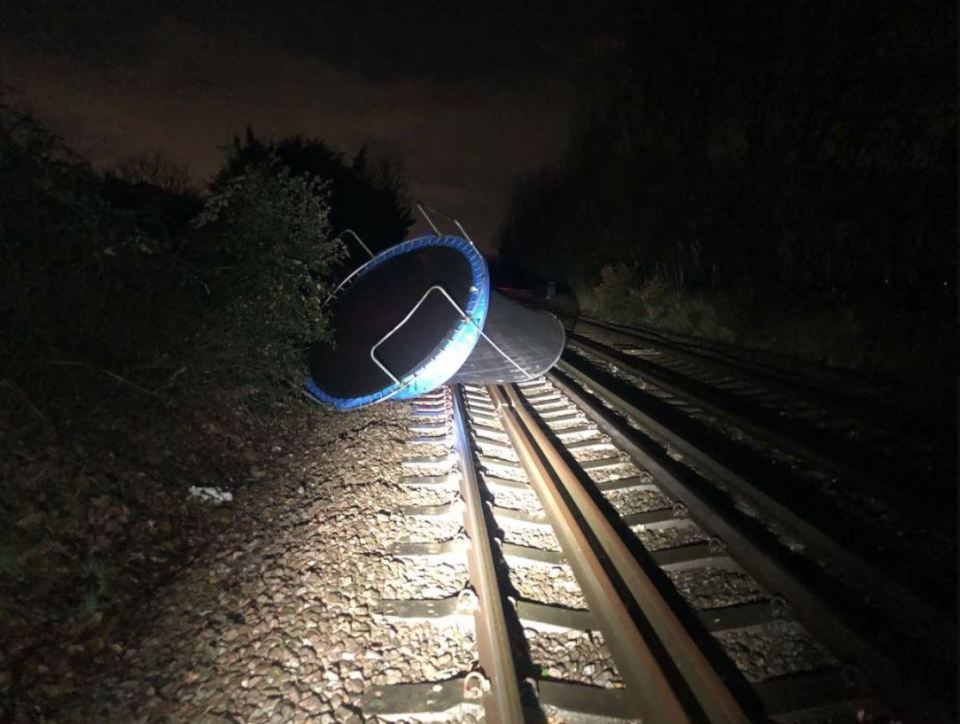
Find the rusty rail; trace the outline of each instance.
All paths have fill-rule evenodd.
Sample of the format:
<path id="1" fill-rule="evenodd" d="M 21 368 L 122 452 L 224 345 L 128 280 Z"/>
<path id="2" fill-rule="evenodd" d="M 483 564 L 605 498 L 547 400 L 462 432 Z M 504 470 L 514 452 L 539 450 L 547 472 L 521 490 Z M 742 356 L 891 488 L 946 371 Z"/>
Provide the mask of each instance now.
<path id="1" fill-rule="evenodd" d="M 681 722 L 705 719 L 716 722 L 747 722 L 748 717 L 608 520 L 523 403 L 515 387 L 487 387 L 501 421 L 544 508 L 589 605 L 595 615 L 627 688 L 635 692 L 644 722 Z M 610 568 L 629 593 L 623 596 L 612 576 Z M 635 605 L 643 620 L 639 622 L 629 608 Z"/>
<path id="2" fill-rule="evenodd" d="M 474 613 L 480 664 L 489 682 L 482 693 L 486 719 L 495 724 L 512 724 L 523 720 L 523 711 L 517 675 L 490 540 L 490 535 L 484 514 L 484 503 L 480 494 L 471 448 L 465 426 L 460 387 L 452 390 L 453 408 L 454 445 L 459 457 L 461 496 L 464 502 L 464 527 L 470 537 L 467 550 L 469 577 L 477 595 L 478 605 Z"/>
<path id="3" fill-rule="evenodd" d="M 687 473 L 651 438 L 631 428 L 605 407 L 604 401 L 620 414 L 638 419 L 656 432 L 661 432 L 655 421 L 650 422 L 643 413 L 595 380 L 576 374 L 577 370 L 562 366 L 547 378 L 642 468 L 650 472 L 671 496 L 685 505 L 696 520 L 719 536 L 744 568 L 767 588 L 781 594 L 793 605 L 802 621 L 842 660 L 853 663 L 917 721 L 946 720 L 942 705 L 928 690 L 928 683 L 913 675 L 906 676 L 884 648 L 861 631 L 862 623 L 857 615 L 844 607 L 850 604 L 835 588 L 822 590 L 810 580 L 810 575 L 798 569 L 795 561 L 775 539 L 758 531 L 755 525 L 736 509 L 718 503 L 715 493 L 700 483 L 698 475 Z M 896 631 L 896 635 L 927 636 L 926 645 L 945 661 L 949 647 L 947 629 L 940 629 L 945 640 L 938 645 L 930 642 L 938 629 L 933 614 L 916 611 L 905 606 L 900 614 L 903 626 L 913 629 Z M 868 588 L 854 559 L 837 545 L 831 547 L 844 564 L 844 572 L 859 585 L 882 596 L 882 588 Z M 757 503 L 768 516 L 782 513 L 790 518 L 778 521 L 786 525 L 795 515 L 758 495 Z M 682 437 L 670 436 L 668 441 L 696 460 L 703 461 Z M 809 549 L 819 550 L 817 537 L 800 535 Z M 803 521 L 798 521 L 793 531 L 820 533 Z M 588 386 L 596 397 L 576 387 L 575 382 Z"/>

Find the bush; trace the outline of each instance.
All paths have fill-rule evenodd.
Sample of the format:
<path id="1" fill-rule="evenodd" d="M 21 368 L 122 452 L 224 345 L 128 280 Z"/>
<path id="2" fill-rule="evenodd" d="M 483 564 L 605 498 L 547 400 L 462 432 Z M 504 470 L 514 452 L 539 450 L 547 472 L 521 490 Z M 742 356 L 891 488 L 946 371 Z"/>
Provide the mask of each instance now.
<path id="1" fill-rule="evenodd" d="M 332 290 L 331 272 L 345 254 L 341 241 L 329 238 L 329 205 L 327 184 L 314 176 L 293 176 L 287 168 L 275 162 L 249 168 L 246 173 L 227 182 L 220 191 L 210 198 L 193 226 L 208 235 L 203 244 L 206 258 L 200 263 L 206 268 L 210 291 L 201 346 L 216 363 L 217 371 L 250 382 L 293 384 L 301 381 L 305 350 L 312 341 L 329 338 L 330 329 L 322 304 Z"/>
<path id="2" fill-rule="evenodd" d="M 692 293 L 658 275 L 643 276 L 637 265 L 625 264 L 606 265 L 602 268 L 599 282 L 594 285 L 585 285 L 577 292 L 581 308 L 587 315 L 633 325 L 645 324 L 668 330 L 731 343 L 737 339 L 738 318 L 743 321 L 740 309 L 742 303 L 723 293 Z"/>
<path id="3" fill-rule="evenodd" d="M 187 187 L 163 188 L 143 178 L 126 178 L 94 170 L 27 114 L 0 103 L 0 324 L 4 338 L 0 348 L 0 406 L 18 418 L 9 425 L 24 432 L 42 421 L 48 430 L 87 425 L 93 416 L 137 398 L 136 402 L 169 403 L 222 394 L 225 387 L 279 391 L 303 380 L 307 344 L 330 334 L 321 304 L 330 291 L 329 278 L 343 255 L 342 243 L 330 239 L 327 183 L 309 174 L 295 175 L 271 159 L 249 166 L 243 175 L 227 180 L 205 204 Z"/>
<path id="4" fill-rule="evenodd" d="M 384 158 L 370 160 L 364 146 L 350 162 L 321 140 L 293 136 L 277 139 L 258 137 L 249 126 L 243 139 L 236 137 L 227 149 L 225 163 L 213 181 L 213 192 L 220 192 L 233 178 L 246 174 L 249 169 L 272 164 L 285 166 L 293 176 L 316 176 L 328 182 L 329 204 L 328 221 L 333 235 L 338 235 L 348 229 L 358 234 L 372 250 L 378 251 L 401 242 L 413 222 L 407 190 L 408 181 L 401 166 Z"/>
<path id="5" fill-rule="evenodd" d="M 759 350 L 836 368 L 856 369 L 887 380 L 919 409 L 924 409 L 934 424 L 954 418 L 953 395 L 944 395 L 943 389 L 955 389 L 955 369 L 957 354 L 955 318 L 941 308 L 953 304 L 949 298 L 919 314 L 894 294 L 881 294 L 866 300 L 839 293 L 802 294 L 788 288 L 764 295 L 726 290 L 687 290 L 656 275 L 644 277 L 635 265 L 605 265 L 598 282 L 578 289 L 579 306 L 586 315 L 619 323 L 652 327 L 662 331 Z"/>
<path id="6" fill-rule="evenodd" d="M 175 298 L 180 275 L 173 261 L 176 243 L 137 211 L 117 208 L 103 192 L 104 179 L 27 115 L 0 104 L 0 322 L 8 338 L 0 353 L 0 374 L 44 376 L 48 363 L 60 359 L 95 361 L 107 365 L 154 357 L 167 341 L 157 298 Z"/>

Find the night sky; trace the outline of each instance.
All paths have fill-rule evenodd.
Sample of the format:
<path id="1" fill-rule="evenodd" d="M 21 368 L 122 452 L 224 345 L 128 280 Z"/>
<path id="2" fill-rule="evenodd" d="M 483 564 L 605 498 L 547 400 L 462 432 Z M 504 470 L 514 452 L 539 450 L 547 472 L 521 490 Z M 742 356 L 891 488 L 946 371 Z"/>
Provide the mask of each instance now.
<path id="1" fill-rule="evenodd" d="M 490 250 L 515 174 L 553 160 L 561 151 L 573 105 L 578 68 L 589 51 L 614 39 L 622 20 L 615 1 L 500 3 L 276 0 L 272 2 L 90 2 L 5 0 L 0 7 L 0 81 L 11 99 L 26 106 L 78 152 L 100 166 L 155 151 L 188 167 L 197 179 L 209 178 L 222 159 L 221 147 L 250 123 L 258 135 L 300 134 L 323 139 L 349 157 L 367 143 L 372 154 L 401 161 L 411 177 L 412 195 L 459 217 L 483 248 Z"/>

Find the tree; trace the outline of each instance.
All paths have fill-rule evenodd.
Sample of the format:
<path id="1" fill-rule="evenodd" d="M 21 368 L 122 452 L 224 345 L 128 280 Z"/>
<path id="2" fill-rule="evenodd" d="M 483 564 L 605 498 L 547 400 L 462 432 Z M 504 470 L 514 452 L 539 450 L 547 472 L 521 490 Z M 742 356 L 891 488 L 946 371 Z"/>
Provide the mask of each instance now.
<path id="1" fill-rule="evenodd" d="M 766 291 L 788 287 L 804 294 L 837 289 L 859 294 L 876 293 L 893 284 L 918 296 L 954 283 L 956 203 L 956 108 L 953 84 L 955 10 L 935 3 L 792 0 L 770 4 L 742 0 L 676 3 L 654 1 L 641 6 L 621 45 L 608 47 L 585 65 L 578 113 L 559 171 L 520 186 L 501 234 L 502 254 L 550 269 L 561 263 L 571 282 L 591 282 L 606 263 L 635 264 L 641 276 L 665 276 L 684 288 L 719 287 Z M 556 252 L 548 256 L 546 234 Z"/>
<path id="2" fill-rule="evenodd" d="M 371 165 L 365 146 L 349 163 L 345 163 L 342 155 L 334 151 L 322 140 L 292 136 L 277 140 L 259 138 L 249 126 L 243 139 L 235 137 L 227 152 L 225 164 L 214 180 L 213 189 L 217 191 L 252 165 L 262 167 L 273 157 L 293 176 L 311 175 L 329 182 L 330 201 L 329 222 L 332 234 L 337 235 L 351 228 L 374 250 L 380 250 L 402 241 L 413 221 L 407 196 L 407 183 L 403 171 L 395 164 L 383 159 Z"/>
<path id="3" fill-rule="evenodd" d="M 224 181 L 194 222 L 196 229 L 209 232 L 206 258 L 196 262 L 208 275 L 211 296 L 202 343 L 223 367 L 219 371 L 226 376 L 240 372 L 255 381 L 276 380 L 288 384 L 299 384 L 302 378 L 304 352 L 311 342 L 327 338 L 329 327 L 323 304 L 332 289 L 331 271 L 344 256 L 344 245 L 330 234 L 328 182 L 306 173 L 295 175 L 275 158 L 261 165 L 247 165 L 245 173 Z"/>
<path id="4" fill-rule="evenodd" d="M 194 194 L 196 190 L 187 167 L 172 161 L 159 152 L 151 154 L 140 154 L 124 159 L 117 163 L 111 171 L 111 175 L 130 184 L 146 184 L 179 194 Z"/>

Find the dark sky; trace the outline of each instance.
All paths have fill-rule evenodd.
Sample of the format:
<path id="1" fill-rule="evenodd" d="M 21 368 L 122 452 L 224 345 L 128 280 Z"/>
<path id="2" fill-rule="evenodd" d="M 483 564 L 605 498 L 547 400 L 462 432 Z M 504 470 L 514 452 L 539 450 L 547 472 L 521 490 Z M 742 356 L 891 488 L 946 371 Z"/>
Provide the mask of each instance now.
<path id="1" fill-rule="evenodd" d="M 414 196 L 458 216 L 481 245 L 489 250 L 515 174 L 555 158 L 561 150 L 573 104 L 576 69 L 585 52 L 615 36 L 620 23 L 615 0 L 481 3 L 362 0 L 351 1 L 196 2 L 129 0 L 102 2 L 0 0 L 0 83 L 80 153 L 102 166 L 138 154 L 158 151 L 205 179 L 218 167 L 224 143 L 250 123 L 259 135 L 299 134 L 322 138 L 350 156 L 366 142 L 372 154 L 401 159 L 411 177 Z"/>

